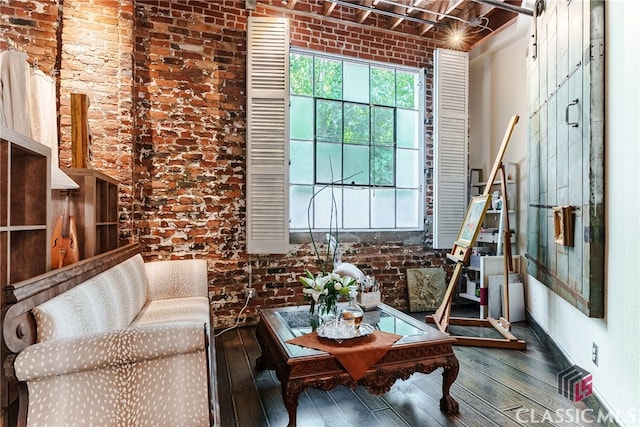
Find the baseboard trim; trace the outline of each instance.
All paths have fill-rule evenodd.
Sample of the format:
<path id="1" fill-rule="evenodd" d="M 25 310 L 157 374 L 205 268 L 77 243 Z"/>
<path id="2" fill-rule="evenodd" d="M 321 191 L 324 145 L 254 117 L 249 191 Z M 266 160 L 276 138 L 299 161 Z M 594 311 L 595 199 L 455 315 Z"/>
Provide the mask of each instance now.
<path id="1" fill-rule="evenodd" d="M 573 366 L 573 364 L 556 343 L 542 327 L 537 322 L 531 315 L 527 309 L 526 312 L 526 320 L 534 333 L 551 354 L 558 365 L 563 369 Z M 594 414 L 607 414 L 607 416 L 603 417 L 606 421 L 603 423 L 596 424 L 608 427 L 621 427 L 616 420 L 611 420 L 609 415 L 611 411 L 607 406 L 601 402 L 594 393 L 582 400 L 588 408 L 592 410 Z"/>

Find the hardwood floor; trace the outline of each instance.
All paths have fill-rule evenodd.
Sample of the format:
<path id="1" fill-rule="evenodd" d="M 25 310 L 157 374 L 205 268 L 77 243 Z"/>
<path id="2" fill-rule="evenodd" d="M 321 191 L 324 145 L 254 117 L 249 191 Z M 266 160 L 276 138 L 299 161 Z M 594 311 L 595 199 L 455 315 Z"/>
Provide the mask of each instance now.
<path id="1" fill-rule="evenodd" d="M 328 392 L 314 389 L 306 390 L 300 397 L 298 411 L 298 427 L 345 426 L 388 427 L 401 426 L 419 427 L 442 426 L 497 426 L 501 427 L 531 425 L 540 426 L 597 426 L 583 402 L 574 403 L 557 393 L 557 373 L 562 370 L 529 327 L 523 323 L 513 324 L 513 335 L 528 342 L 526 351 L 456 346 L 455 352 L 460 364 L 459 374 L 450 394 L 460 403 L 460 414 L 448 417 L 438 409 L 442 382 L 441 369 L 429 374 L 414 374 L 407 381 L 397 381 L 389 392 L 378 397 L 361 388 L 352 390 L 342 386 Z M 261 354 L 253 326 L 229 331 L 216 338 L 216 356 L 218 372 L 218 385 L 222 426 L 256 427 L 261 426 L 278 427 L 287 426 L 288 416 L 282 400 L 280 384 L 273 371 L 255 371 L 255 360 Z M 450 327 L 453 335 L 493 336 L 498 333 L 489 328 L 470 328 Z M 424 319 L 424 313 L 412 313 L 416 318 Z"/>

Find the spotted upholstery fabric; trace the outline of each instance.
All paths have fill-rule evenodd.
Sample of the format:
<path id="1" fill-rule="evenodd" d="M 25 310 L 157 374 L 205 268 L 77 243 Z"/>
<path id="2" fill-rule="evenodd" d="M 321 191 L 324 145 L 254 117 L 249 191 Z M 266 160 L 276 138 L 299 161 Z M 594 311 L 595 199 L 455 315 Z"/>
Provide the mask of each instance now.
<path id="1" fill-rule="evenodd" d="M 209 426 L 209 405 L 207 350 L 205 342 L 209 326 L 209 304 L 207 296 L 206 261 L 198 262 L 166 261 L 145 264 L 140 255 L 136 256 L 54 298 L 34 309 L 37 325 L 38 342 L 19 353 L 15 361 L 15 371 L 18 379 L 27 383 L 29 395 L 27 422 L 29 426 L 85 426 L 94 425 L 117 426 Z M 155 266 L 169 274 L 153 275 Z M 151 295 L 164 297 L 160 299 L 150 299 Z M 171 283 L 169 278 L 183 283 Z"/>
<path id="2" fill-rule="evenodd" d="M 143 258 L 137 255 L 34 308 L 33 312 L 37 326 L 37 343 L 56 338 L 79 336 L 89 333 L 128 327 L 147 302 L 148 286 Z"/>
<path id="3" fill-rule="evenodd" d="M 186 322 L 200 321 L 209 316 L 208 298 L 202 297 L 189 297 L 185 298 L 179 298 L 150 301 L 141 311 L 131 325 L 134 326 L 171 322 Z"/>
<path id="4" fill-rule="evenodd" d="M 145 264 L 147 277 L 149 284 L 149 300 L 156 300 L 192 296 L 198 296 L 207 295 L 208 290 L 207 281 L 207 277 L 206 260 L 198 259 L 193 260 L 173 260 L 152 262 Z"/>

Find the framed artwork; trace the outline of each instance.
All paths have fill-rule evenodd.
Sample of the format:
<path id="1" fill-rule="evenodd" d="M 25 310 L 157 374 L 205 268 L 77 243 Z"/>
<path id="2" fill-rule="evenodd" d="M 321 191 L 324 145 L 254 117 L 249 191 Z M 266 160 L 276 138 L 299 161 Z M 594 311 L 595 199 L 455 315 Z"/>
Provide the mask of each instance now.
<path id="1" fill-rule="evenodd" d="M 446 293 L 445 270 L 441 267 L 430 268 L 408 269 L 406 270 L 407 277 L 409 304 L 409 308 L 410 312 L 419 312 L 436 310 L 443 300 Z"/>
<path id="2" fill-rule="evenodd" d="M 475 241 L 480 228 L 481 228 L 490 200 L 490 195 L 486 194 L 484 195 L 474 196 L 470 202 L 463 223 L 454 245 L 465 247 L 467 248 L 473 245 Z"/>

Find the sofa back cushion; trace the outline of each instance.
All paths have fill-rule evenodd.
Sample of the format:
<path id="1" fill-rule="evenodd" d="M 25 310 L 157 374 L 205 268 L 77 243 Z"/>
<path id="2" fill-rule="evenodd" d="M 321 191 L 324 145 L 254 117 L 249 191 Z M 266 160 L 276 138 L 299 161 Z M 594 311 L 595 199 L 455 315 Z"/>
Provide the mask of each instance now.
<path id="1" fill-rule="evenodd" d="M 86 334 L 128 327 L 145 303 L 147 298 L 147 281 L 143 259 L 139 253 L 133 257 L 107 270 L 33 309 L 33 313 L 37 324 L 37 343 L 56 338 L 81 336 Z"/>

